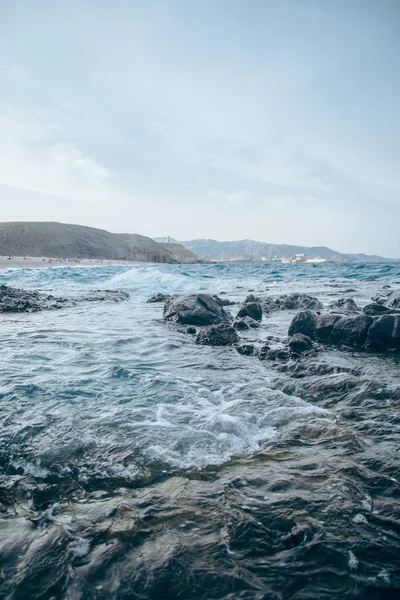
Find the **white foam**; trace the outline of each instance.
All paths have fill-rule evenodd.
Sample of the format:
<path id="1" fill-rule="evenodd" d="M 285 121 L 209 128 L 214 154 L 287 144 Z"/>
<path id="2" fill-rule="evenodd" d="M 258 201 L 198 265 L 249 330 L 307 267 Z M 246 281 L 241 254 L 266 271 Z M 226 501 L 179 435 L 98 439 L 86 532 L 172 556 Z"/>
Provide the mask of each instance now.
<path id="1" fill-rule="evenodd" d="M 359 513 L 355 515 L 352 521 L 356 524 L 368 524 L 368 521 L 365 516 Z"/>
<path id="2" fill-rule="evenodd" d="M 358 561 L 358 560 L 352 551 L 349 551 L 349 558 L 348 565 L 351 570 L 355 570 L 357 569 L 359 564 Z"/>

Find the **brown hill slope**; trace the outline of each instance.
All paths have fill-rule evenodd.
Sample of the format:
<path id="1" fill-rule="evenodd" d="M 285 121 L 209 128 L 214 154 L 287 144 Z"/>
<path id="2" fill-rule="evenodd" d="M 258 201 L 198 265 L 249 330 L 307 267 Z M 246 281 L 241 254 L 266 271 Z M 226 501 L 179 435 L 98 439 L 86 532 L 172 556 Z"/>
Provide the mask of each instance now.
<path id="1" fill-rule="evenodd" d="M 168 263 L 178 262 L 159 244 L 150 238 L 134 234 L 114 234 L 107 231 L 84 226 L 52 222 L 9 222 L 0 224 L 0 255 L 31 256 L 44 256 L 58 258 L 70 258 L 143 261 L 147 262 Z"/>

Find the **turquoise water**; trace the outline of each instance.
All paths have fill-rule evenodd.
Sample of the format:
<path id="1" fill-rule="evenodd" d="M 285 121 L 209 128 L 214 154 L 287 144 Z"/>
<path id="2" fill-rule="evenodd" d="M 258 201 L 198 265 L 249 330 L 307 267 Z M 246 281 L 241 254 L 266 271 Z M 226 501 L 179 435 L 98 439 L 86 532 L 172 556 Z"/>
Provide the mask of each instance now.
<path id="1" fill-rule="evenodd" d="M 399 418 L 399 367 L 398 358 L 323 348 L 319 356 L 291 366 L 260 362 L 257 358 L 240 356 L 233 348 L 196 347 L 192 338 L 162 321 L 162 305 L 145 303 L 153 293 L 210 292 L 241 302 L 250 291 L 263 296 L 302 292 L 317 296 L 326 307 L 337 298 L 352 297 L 361 307 L 386 289 L 400 288 L 400 264 L 346 265 L 329 263 L 316 265 L 141 265 L 130 267 L 58 267 L 50 269 L 10 269 L 0 274 L 0 283 L 69 297 L 83 296 L 92 290 L 126 290 L 131 296 L 127 302 L 82 303 L 62 310 L 24 314 L 0 315 L 1 494 L 3 543 L 0 565 L 6 575 L 3 585 L 6 598 L 335 598 L 391 598 L 399 588 Z M 243 333 L 244 339 L 256 344 L 269 337 L 284 339 L 293 312 L 283 311 L 266 316 L 259 330 Z"/>

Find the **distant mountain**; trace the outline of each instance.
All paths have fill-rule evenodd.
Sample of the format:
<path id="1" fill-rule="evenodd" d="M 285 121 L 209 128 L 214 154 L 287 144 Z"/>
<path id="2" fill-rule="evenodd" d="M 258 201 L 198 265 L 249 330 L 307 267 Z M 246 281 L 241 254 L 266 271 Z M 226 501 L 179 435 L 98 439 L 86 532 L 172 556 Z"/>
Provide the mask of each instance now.
<path id="1" fill-rule="evenodd" d="M 136 234 L 114 234 L 104 230 L 84 226 L 52 222 L 6 222 L 0 224 L 0 255 L 31 256 L 58 258 L 98 259 L 113 260 L 124 260 L 163 263 L 187 262 L 183 259 L 177 259 L 178 250 L 175 248 L 173 252 L 150 238 Z M 182 256 L 190 254 L 186 248 L 182 248 Z M 191 253 L 189 262 L 193 262 Z"/>
<path id="2" fill-rule="evenodd" d="M 189 249 L 201 258 L 211 260 L 270 260 L 274 258 L 283 258 L 292 256 L 296 254 L 303 254 L 308 258 L 323 258 L 330 261 L 343 262 L 389 262 L 393 259 L 389 259 L 374 255 L 356 254 L 344 254 L 323 246 L 317 247 L 308 247 L 292 245 L 276 244 L 272 244 L 250 240 L 229 241 L 221 242 L 211 239 L 198 239 L 189 241 L 178 242 Z"/>

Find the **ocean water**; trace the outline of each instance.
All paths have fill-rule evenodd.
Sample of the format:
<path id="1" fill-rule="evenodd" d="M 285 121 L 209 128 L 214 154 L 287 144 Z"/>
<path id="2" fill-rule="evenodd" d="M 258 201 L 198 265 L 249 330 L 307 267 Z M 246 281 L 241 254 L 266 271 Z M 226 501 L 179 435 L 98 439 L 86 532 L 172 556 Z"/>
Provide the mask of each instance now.
<path id="1" fill-rule="evenodd" d="M 162 321 L 162 304 L 145 304 L 153 293 L 210 292 L 240 303 L 250 291 L 265 297 L 301 291 L 318 297 L 325 307 L 338 298 L 352 297 L 361 308 L 374 296 L 400 287 L 400 264 L 346 265 L 328 263 L 315 265 L 141 265 L 126 267 L 57 267 L 49 269 L 10 269 L 0 273 L 0 283 L 75 298 L 96 290 L 125 290 L 131 295 L 127 302 L 82 303 L 56 311 L 0 315 L 0 596 L 9 599 L 239 599 L 392 599 L 400 596 L 400 357 L 324 347 L 318 355 L 285 364 L 242 356 L 233 348 L 213 348 L 195 345 L 193 337 Z M 259 345 L 269 337 L 283 340 L 294 312 L 281 311 L 265 315 L 260 329 L 242 333 L 243 339 Z"/>

